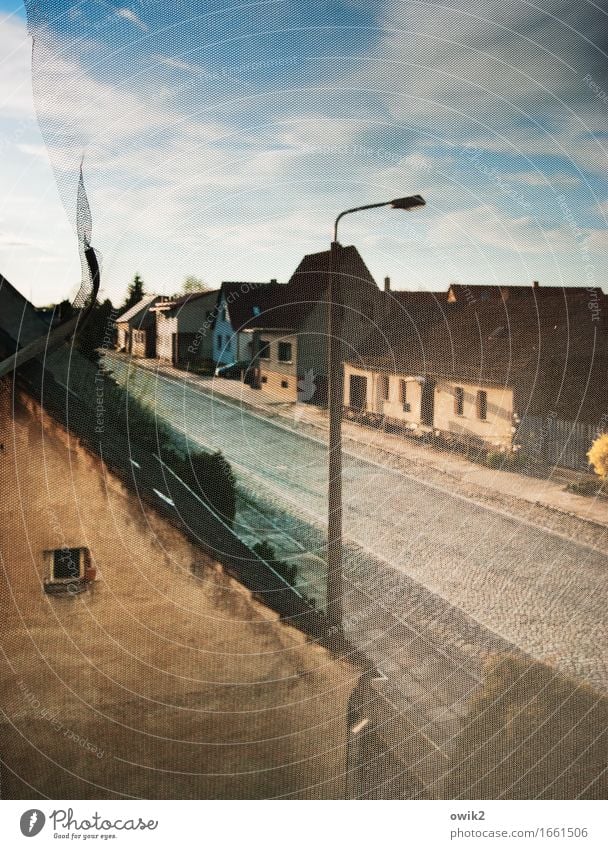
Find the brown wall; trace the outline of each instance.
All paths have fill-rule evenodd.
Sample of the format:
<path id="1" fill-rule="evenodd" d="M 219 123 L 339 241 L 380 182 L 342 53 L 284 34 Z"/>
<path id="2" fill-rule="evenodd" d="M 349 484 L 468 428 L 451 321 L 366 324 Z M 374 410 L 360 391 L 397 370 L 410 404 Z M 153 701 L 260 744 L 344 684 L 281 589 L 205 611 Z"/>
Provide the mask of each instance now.
<path id="1" fill-rule="evenodd" d="M 174 528 L 145 506 L 57 424 L 40 417 L 40 410 L 30 399 L 20 399 L 12 417 L 9 385 L 0 386 L 0 423 L 4 448 L 0 455 L 0 480 L 5 497 L 0 507 L 1 543 L 0 706 L 7 717 L 0 725 L 3 797 L 31 798 L 41 794 L 56 798 L 110 798 L 122 796 L 193 798 L 343 797 L 347 701 L 358 674 L 285 624 Z M 48 596 L 41 586 L 46 573 L 42 551 L 63 546 L 88 546 L 98 578 L 85 593 L 72 597 Z"/>

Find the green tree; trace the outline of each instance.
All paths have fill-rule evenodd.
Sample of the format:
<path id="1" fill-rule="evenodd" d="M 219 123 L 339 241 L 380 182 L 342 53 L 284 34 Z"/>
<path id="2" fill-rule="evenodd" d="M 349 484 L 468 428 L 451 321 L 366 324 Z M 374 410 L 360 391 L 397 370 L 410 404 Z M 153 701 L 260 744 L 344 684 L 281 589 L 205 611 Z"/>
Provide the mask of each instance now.
<path id="1" fill-rule="evenodd" d="M 123 312 L 130 308 L 139 302 L 145 294 L 144 283 L 138 272 L 134 276 L 133 280 L 129 285 L 126 298 L 121 311 Z"/>
<path id="2" fill-rule="evenodd" d="M 201 292 L 209 291 L 209 286 L 201 279 L 193 275 L 190 275 L 185 278 L 182 289 L 184 294 L 191 294 Z"/>

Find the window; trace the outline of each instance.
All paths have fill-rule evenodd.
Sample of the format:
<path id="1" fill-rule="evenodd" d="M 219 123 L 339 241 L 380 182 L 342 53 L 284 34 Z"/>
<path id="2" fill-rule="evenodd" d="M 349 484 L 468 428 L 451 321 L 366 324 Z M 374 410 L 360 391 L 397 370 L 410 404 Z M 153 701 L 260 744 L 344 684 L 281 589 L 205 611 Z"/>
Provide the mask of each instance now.
<path id="1" fill-rule="evenodd" d="M 44 589 L 47 594 L 64 595 L 71 595 L 78 594 L 86 590 L 89 583 L 95 580 L 96 571 L 91 563 L 88 548 L 72 548 L 64 547 L 44 552 L 44 558 L 47 568 L 47 575 L 44 580 Z"/>
<path id="2" fill-rule="evenodd" d="M 260 316 L 261 312 L 260 307 L 258 306 L 253 306 L 253 316 L 256 317 Z"/>
<path id="3" fill-rule="evenodd" d="M 270 340 L 260 339 L 260 345 L 259 358 L 267 360 L 270 359 Z"/>
<path id="4" fill-rule="evenodd" d="M 278 359 L 280 362 L 284 362 L 288 363 L 292 362 L 292 347 L 291 343 L 285 342 L 279 342 L 278 347 Z"/>
<path id="5" fill-rule="evenodd" d="M 459 416 L 462 416 L 464 413 L 464 389 L 461 387 L 455 387 L 454 394 L 454 413 Z"/>
<path id="6" fill-rule="evenodd" d="M 290 388 L 289 387 L 289 384 L 287 380 L 282 380 L 281 383 L 281 388 L 286 389 Z"/>
<path id="7" fill-rule="evenodd" d="M 381 375 L 379 379 L 379 388 L 380 398 L 383 400 L 389 400 L 389 390 L 390 384 L 388 375 Z"/>
<path id="8" fill-rule="evenodd" d="M 55 581 L 80 579 L 82 572 L 82 556 L 83 549 L 77 548 L 62 548 L 53 551 L 52 566 L 52 579 Z"/>
<path id="9" fill-rule="evenodd" d="M 477 417 L 481 420 L 487 420 L 487 392 L 480 389 L 477 393 Z"/>
<path id="10" fill-rule="evenodd" d="M 409 412 L 411 408 L 407 400 L 407 381 L 404 379 L 400 379 L 399 384 L 399 398 L 402 408 L 404 412 Z"/>
<path id="11" fill-rule="evenodd" d="M 227 320 L 227 312 L 225 307 L 223 307 L 221 311 L 221 321 L 224 322 Z"/>
<path id="12" fill-rule="evenodd" d="M 217 339 L 217 343 L 218 349 L 220 349 L 221 351 L 223 344 L 223 338 L 221 334 L 218 334 Z"/>

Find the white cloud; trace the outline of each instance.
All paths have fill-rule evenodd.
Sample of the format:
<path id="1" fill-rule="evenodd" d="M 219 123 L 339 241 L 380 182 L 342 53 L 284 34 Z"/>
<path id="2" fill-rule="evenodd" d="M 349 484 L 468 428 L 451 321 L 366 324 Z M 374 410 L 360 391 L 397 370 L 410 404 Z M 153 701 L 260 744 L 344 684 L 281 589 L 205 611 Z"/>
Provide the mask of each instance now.
<path id="1" fill-rule="evenodd" d="M 533 187 L 540 186 L 548 187 L 553 186 L 572 187 L 581 185 L 582 180 L 574 174 L 562 173 L 558 172 L 545 174 L 537 171 L 523 171 L 505 174 L 505 178 L 513 182 L 521 183 L 525 185 Z"/>
<path id="2" fill-rule="evenodd" d="M 148 31 L 148 27 L 138 16 L 134 11 L 126 7 L 121 7 L 116 10 L 116 15 L 121 18 L 131 23 L 142 31 L 146 32 Z"/>

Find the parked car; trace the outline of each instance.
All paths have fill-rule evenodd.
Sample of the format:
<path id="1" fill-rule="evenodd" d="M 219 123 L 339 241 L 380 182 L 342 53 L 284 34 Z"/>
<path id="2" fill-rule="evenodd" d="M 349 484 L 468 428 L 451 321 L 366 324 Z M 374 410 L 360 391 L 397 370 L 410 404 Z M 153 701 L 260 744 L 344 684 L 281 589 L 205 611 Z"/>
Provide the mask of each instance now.
<path id="1" fill-rule="evenodd" d="M 241 379 L 243 372 L 247 371 L 250 365 L 246 360 L 237 362 L 217 367 L 215 370 L 215 377 L 220 377 L 226 379 Z"/>

